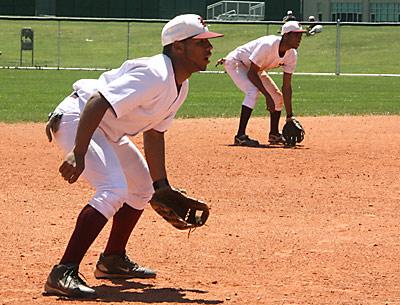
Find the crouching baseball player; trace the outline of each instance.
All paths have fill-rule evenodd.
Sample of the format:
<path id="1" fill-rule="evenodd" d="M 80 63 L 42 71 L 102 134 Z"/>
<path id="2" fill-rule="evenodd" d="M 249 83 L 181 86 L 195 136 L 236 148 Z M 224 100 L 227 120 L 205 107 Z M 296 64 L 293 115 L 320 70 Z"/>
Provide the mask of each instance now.
<path id="1" fill-rule="evenodd" d="M 317 23 L 314 16 L 310 15 L 312 16 L 309 16 L 309 20 L 310 24 L 306 27 L 306 35 L 309 36 L 314 36 L 317 34 L 322 32 L 323 28 L 323 26 Z"/>
<path id="2" fill-rule="evenodd" d="M 282 107 L 285 106 L 287 117 L 287 122 L 294 120 L 292 109 L 292 75 L 295 70 L 297 59 L 297 49 L 305 32 L 297 21 L 287 21 L 282 27 L 281 32 L 282 36 L 271 35 L 262 37 L 238 47 L 228 54 L 226 58 L 218 60 L 217 64 L 224 64 L 224 68 L 235 84 L 245 95 L 242 105 L 239 126 L 236 134 L 234 138 L 234 144 L 241 146 L 258 146 L 259 142 L 249 137 L 246 133 L 247 125 L 260 93 L 264 95 L 266 101 L 267 109 L 270 113 L 270 131 L 268 137 L 269 144 L 277 144 L 284 143 L 285 139 L 279 131 L 279 123 Z M 282 92 L 277 86 L 267 72 L 281 66 L 283 70 L 283 79 Z M 302 126 L 298 124 L 295 126 Z"/>
<path id="3" fill-rule="evenodd" d="M 73 93 L 62 101 L 51 115 L 46 127 L 46 133 L 50 142 L 54 136 L 57 143 L 67 154 L 59 169 L 63 178 L 70 183 L 74 183 L 82 174 L 96 190 L 95 195 L 82 210 L 77 218 L 76 225 L 62 258 L 51 270 L 44 287 L 45 294 L 79 298 L 90 298 L 96 296 L 96 292 L 78 275 L 78 268 L 85 254 L 109 219 L 114 219 L 107 244 L 96 265 L 95 278 L 153 278 L 157 275 L 154 270 L 141 266 L 129 259 L 126 253 L 127 242 L 146 205 L 150 201 L 157 212 L 179 229 L 189 228 L 202 225 L 207 220 L 208 212 L 206 205 L 199 205 L 198 210 L 205 210 L 204 217 L 193 216 L 191 210 L 198 202 L 185 196 L 169 185 L 165 165 L 165 155 L 164 134 L 188 94 L 188 79 L 192 73 L 206 69 L 211 55 L 212 46 L 208 39 L 223 36 L 222 34 L 210 32 L 200 16 L 192 14 L 176 16 L 164 26 L 161 36 L 163 53 L 152 57 L 125 61 L 120 68 L 103 73 L 97 80 L 82 79 L 73 84 Z M 133 136 L 143 133 L 145 158 L 127 136 Z M 170 202 L 175 203 L 179 208 L 169 206 Z"/>

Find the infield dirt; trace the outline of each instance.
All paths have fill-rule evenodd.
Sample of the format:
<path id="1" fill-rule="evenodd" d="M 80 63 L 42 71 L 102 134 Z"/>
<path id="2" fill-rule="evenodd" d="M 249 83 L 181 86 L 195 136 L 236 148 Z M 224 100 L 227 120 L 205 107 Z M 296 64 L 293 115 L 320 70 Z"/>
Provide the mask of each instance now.
<path id="1" fill-rule="evenodd" d="M 400 304 L 400 179 L 400 116 L 364 116 L 360 117 L 308 117 L 300 119 L 306 130 L 306 139 L 297 149 L 285 149 L 280 146 L 253 148 L 231 146 L 238 119 L 193 119 L 177 120 L 166 134 L 169 180 L 173 185 L 186 189 L 191 196 L 202 198 L 211 205 L 211 214 L 206 226 L 191 233 L 177 231 L 147 207 L 129 242 L 127 251 L 131 258 L 158 271 L 157 279 L 117 281 L 96 280 L 93 275 L 94 266 L 104 246 L 110 227 L 110 222 L 87 253 L 80 270 L 90 284 L 96 288 L 100 296 L 98 301 L 71 301 L 42 296 L 43 285 L 51 268 L 60 258 L 74 226 L 77 215 L 93 194 L 93 190 L 83 179 L 70 186 L 58 175 L 58 167 L 64 155 L 54 144 L 49 144 L 44 134 L 44 124 L 0 124 L 1 153 L 0 230 L 1 257 L 0 262 L 0 305 L 123 303 L 148 304 L 234 304 L 242 305 L 276 304 Z M 250 120 L 248 134 L 266 144 L 268 119 L 256 118 Z M 133 139 L 141 150 L 143 143 L 141 137 Z"/>

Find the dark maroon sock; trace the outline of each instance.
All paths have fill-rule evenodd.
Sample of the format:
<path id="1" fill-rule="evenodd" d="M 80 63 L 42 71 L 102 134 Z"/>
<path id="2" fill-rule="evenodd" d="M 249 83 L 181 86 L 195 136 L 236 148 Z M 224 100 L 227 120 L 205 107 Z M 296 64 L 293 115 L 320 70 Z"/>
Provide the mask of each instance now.
<path id="1" fill-rule="evenodd" d="M 80 264 L 85 254 L 91 245 L 104 227 L 107 222 L 107 218 L 98 211 L 89 205 L 86 205 L 82 210 L 78 217 L 75 228 L 73 232 L 64 254 L 59 264 Z"/>
<path id="2" fill-rule="evenodd" d="M 115 214 L 113 218 L 113 222 L 108 242 L 104 251 L 104 254 L 108 255 L 113 254 L 124 254 L 127 243 L 132 231 L 137 223 L 143 212 L 143 210 L 138 210 L 133 208 L 126 204 L 124 204 L 122 208 Z"/>
<path id="3" fill-rule="evenodd" d="M 241 136 L 245 134 L 246 132 L 247 125 L 251 115 L 252 111 L 252 109 L 248 107 L 242 105 L 240 118 L 239 127 L 237 132 L 237 136 Z"/>
<path id="4" fill-rule="evenodd" d="M 275 135 L 279 133 L 279 122 L 281 114 L 281 111 L 276 111 L 272 113 L 271 112 L 270 119 L 270 133 L 275 134 Z"/>

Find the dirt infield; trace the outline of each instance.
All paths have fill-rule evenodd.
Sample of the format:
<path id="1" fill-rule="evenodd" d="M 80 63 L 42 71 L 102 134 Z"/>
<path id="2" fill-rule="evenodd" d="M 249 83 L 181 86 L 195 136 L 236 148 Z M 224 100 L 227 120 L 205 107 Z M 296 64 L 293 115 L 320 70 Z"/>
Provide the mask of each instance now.
<path id="1" fill-rule="evenodd" d="M 57 170 L 63 154 L 56 146 L 46 142 L 42 124 L 0 124 L 1 178 L 0 243 L 1 247 L 0 272 L 0 305 L 61 304 L 131 303 L 138 304 L 235 304 L 242 305 L 265 304 L 400 304 L 400 153 L 400 116 L 334 117 L 300 118 L 307 131 L 303 145 L 295 149 L 276 147 L 247 148 L 231 146 L 237 123 L 236 119 L 177 120 L 167 135 L 167 163 L 171 184 L 187 189 L 190 195 L 203 198 L 212 205 L 211 215 L 207 226 L 191 233 L 176 231 L 148 207 L 128 243 L 128 252 L 134 260 L 158 270 L 158 279 L 118 281 L 95 280 L 92 272 L 99 253 L 103 249 L 110 227 L 109 223 L 86 255 L 80 270 L 90 284 L 96 288 L 100 296 L 98 301 L 68 301 L 40 295 L 48 272 L 61 256 L 80 210 L 94 192 L 84 180 L 70 186 L 59 177 Z M 250 121 L 249 134 L 266 144 L 267 119 L 255 118 Z M 135 142 L 142 148 L 142 138 L 136 138 Z"/>

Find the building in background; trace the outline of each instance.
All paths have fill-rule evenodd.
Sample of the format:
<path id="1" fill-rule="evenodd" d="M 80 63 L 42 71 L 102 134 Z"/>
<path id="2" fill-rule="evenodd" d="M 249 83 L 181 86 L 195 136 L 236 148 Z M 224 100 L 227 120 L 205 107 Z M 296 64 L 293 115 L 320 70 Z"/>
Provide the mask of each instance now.
<path id="1" fill-rule="evenodd" d="M 336 21 L 339 19 L 343 22 L 400 22 L 400 0 L 303 0 L 302 2 L 303 16 L 307 16 L 314 15 L 318 21 Z"/>

